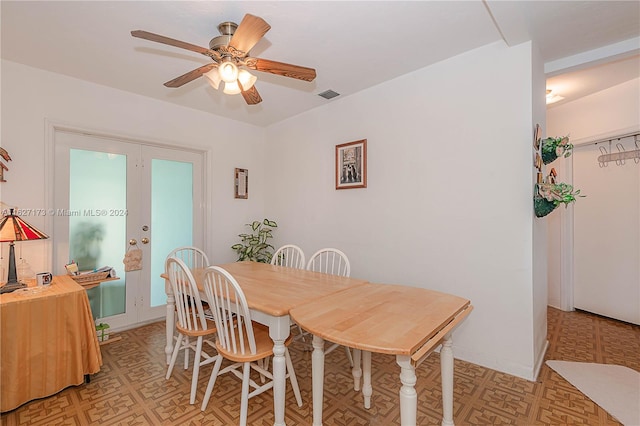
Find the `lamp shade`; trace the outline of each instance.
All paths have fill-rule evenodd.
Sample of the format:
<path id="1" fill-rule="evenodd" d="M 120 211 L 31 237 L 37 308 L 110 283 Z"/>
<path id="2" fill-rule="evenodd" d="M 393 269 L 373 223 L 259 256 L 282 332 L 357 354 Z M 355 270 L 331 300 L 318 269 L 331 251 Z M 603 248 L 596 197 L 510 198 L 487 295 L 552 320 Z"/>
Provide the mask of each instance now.
<path id="1" fill-rule="evenodd" d="M 238 68 L 234 63 L 229 60 L 223 62 L 219 65 L 218 70 L 220 77 L 225 83 L 230 83 L 236 81 L 238 77 Z"/>
<path id="2" fill-rule="evenodd" d="M 224 90 L 222 91 L 226 94 L 228 94 L 232 95 L 241 93 L 240 87 L 238 85 L 237 81 L 232 81 L 234 82 L 229 82 L 225 83 Z"/>
<path id="3" fill-rule="evenodd" d="M 10 214 L 3 217 L 0 223 L 0 242 L 8 242 L 32 240 L 45 239 L 50 238 L 46 234 L 24 221 L 18 216 L 14 214 L 14 209 L 10 209 Z"/>
<path id="4" fill-rule="evenodd" d="M 219 72 L 217 68 L 214 68 L 207 72 L 202 75 L 208 80 L 210 84 L 214 89 L 218 90 L 221 79 Z"/>
<path id="5" fill-rule="evenodd" d="M 247 90 L 251 88 L 255 83 L 257 81 L 257 77 L 253 75 L 249 72 L 245 70 L 240 70 L 238 74 L 238 81 L 240 82 L 242 89 L 246 91 Z"/>
<path id="6" fill-rule="evenodd" d="M 10 213 L 2 218 L 0 225 L 0 242 L 10 242 L 9 264 L 9 268 L 7 280 L 7 284 L 0 288 L 0 293 L 7 293 L 25 287 L 25 284 L 18 282 L 15 256 L 14 241 L 20 241 L 37 240 L 50 238 L 46 234 L 24 221 L 18 216 L 14 214 L 14 209 L 10 209 Z"/>

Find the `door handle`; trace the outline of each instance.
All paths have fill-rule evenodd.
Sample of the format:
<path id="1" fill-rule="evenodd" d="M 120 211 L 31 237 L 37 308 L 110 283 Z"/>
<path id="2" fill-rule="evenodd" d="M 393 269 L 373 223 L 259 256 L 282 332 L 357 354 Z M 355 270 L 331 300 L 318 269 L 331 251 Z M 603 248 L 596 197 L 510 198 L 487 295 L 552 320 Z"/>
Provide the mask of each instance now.
<path id="1" fill-rule="evenodd" d="M 137 245 L 137 240 L 132 238 L 132 239 L 129 240 L 129 244 L 132 246 Z"/>
<path id="2" fill-rule="evenodd" d="M 147 244 L 149 243 L 149 239 L 145 237 L 141 239 L 142 244 Z"/>

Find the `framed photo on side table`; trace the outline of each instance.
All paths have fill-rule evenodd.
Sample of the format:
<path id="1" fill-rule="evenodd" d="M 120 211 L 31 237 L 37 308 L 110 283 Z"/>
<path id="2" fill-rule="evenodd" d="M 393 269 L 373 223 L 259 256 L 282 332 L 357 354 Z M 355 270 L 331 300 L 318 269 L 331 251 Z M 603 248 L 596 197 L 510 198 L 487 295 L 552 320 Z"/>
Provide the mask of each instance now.
<path id="1" fill-rule="evenodd" d="M 367 188 L 367 139 L 357 141 L 336 145 L 335 151 L 336 159 L 335 171 L 336 181 L 336 190 L 340 189 Z"/>

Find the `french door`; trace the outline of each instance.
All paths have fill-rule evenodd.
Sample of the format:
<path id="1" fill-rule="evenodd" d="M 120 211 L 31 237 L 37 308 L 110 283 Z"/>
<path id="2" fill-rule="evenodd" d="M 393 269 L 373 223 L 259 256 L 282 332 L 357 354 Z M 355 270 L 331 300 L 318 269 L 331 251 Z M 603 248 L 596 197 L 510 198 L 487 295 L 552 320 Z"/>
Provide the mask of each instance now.
<path id="1" fill-rule="evenodd" d="M 163 317 L 166 313 L 165 281 L 159 276 L 163 272 L 166 255 L 175 247 L 189 245 L 203 247 L 203 218 L 202 209 L 203 154 L 194 151 L 155 146 L 104 136 L 56 130 L 54 138 L 55 154 L 54 201 L 55 205 L 53 258 L 57 273 L 64 273 L 63 265 L 75 260 L 82 272 L 109 266 L 115 269 L 118 280 L 109 281 L 87 291 L 94 317 L 110 324 L 112 328 L 126 328 L 139 323 Z M 141 261 L 126 273 L 123 259 L 128 251 L 132 255 L 141 255 Z"/>

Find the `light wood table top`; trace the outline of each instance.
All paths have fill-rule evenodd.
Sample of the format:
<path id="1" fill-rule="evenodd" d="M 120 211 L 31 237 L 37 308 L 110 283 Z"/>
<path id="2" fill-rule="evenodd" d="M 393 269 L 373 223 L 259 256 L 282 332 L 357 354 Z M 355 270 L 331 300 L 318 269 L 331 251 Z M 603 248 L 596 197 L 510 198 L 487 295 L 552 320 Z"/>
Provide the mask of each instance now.
<path id="1" fill-rule="evenodd" d="M 371 352 L 411 356 L 417 353 L 435 336 L 443 331 L 447 325 L 458 322 L 453 320 L 466 310 L 471 311 L 470 301 L 460 297 L 431 290 L 401 285 L 379 284 L 367 283 L 293 308 L 289 314 L 304 329 L 326 340 L 350 347 Z"/>
<path id="2" fill-rule="evenodd" d="M 239 283 L 245 295 L 250 308 L 275 316 L 283 316 L 288 314 L 293 307 L 336 293 L 367 284 L 366 280 L 338 276 L 299 269 L 254 262 L 246 261 L 216 265 L 228 271 Z M 202 271 L 195 270 L 194 275 L 197 281 L 201 281 Z"/>

